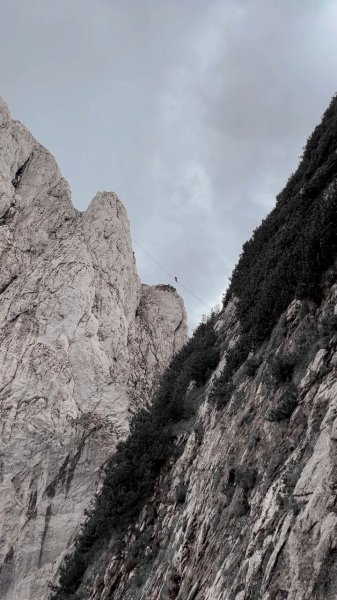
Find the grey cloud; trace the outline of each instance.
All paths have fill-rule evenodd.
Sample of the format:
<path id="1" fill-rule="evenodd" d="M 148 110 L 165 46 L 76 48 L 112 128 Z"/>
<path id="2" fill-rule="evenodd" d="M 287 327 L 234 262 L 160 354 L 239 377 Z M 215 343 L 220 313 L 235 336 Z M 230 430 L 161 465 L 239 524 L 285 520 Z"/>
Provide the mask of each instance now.
<path id="1" fill-rule="evenodd" d="M 114 189 L 128 208 L 133 236 L 154 258 L 156 263 L 136 245 L 135 249 L 142 278 L 150 283 L 169 280 L 167 271 L 175 275 L 194 295 L 181 288 L 193 327 L 206 309 L 194 296 L 210 307 L 219 301 L 243 243 L 274 204 L 275 197 L 296 167 L 303 144 L 320 117 L 336 88 L 337 42 L 335 31 L 337 8 L 333 0 L 222 0 L 155 0 L 59 0 L 0 0 L 1 16 L 0 29 L 2 92 L 13 111 L 55 155 L 73 190 L 74 204 L 83 209 L 98 189 Z"/>

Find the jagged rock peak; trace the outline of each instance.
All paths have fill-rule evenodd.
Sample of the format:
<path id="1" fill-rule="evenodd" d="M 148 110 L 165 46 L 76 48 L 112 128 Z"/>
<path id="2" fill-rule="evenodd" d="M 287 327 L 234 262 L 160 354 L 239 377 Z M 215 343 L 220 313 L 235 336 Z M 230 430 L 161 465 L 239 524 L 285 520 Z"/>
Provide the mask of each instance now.
<path id="1" fill-rule="evenodd" d="M 130 415 L 149 400 L 160 374 L 187 338 L 186 317 L 183 302 L 174 289 L 167 287 L 142 285 L 137 274 L 126 211 L 115 193 L 99 192 L 84 212 L 77 211 L 72 205 L 69 187 L 51 154 L 41 146 L 20 122 L 11 119 L 5 102 L 1 99 L 0 106 L 0 403 L 1 416 L 0 467 L 0 584 L 2 600 L 41 600 L 47 597 L 47 585 L 79 526 L 85 509 L 95 492 L 103 463 L 119 441 L 127 435 Z"/>

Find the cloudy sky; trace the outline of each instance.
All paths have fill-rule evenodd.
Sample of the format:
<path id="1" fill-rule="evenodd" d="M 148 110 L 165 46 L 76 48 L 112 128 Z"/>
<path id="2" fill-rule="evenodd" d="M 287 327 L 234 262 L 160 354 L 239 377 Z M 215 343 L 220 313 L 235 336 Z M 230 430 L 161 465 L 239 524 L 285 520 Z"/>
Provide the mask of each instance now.
<path id="1" fill-rule="evenodd" d="M 139 271 L 143 281 L 149 283 L 174 283 L 174 276 L 178 277 L 178 289 L 186 303 L 191 327 L 220 300 L 243 243 L 274 204 L 275 198 L 296 166 L 305 141 L 337 89 L 337 3 L 332 0 L 56 0 L 0 0 L 0 51 L 1 93 L 9 104 L 13 115 L 24 123 L 42 143 L 52 151 L 72 188 L 75 207 L 84 209 L 98 190 L 112 190 L 118 193 L 128 211 Z"/>

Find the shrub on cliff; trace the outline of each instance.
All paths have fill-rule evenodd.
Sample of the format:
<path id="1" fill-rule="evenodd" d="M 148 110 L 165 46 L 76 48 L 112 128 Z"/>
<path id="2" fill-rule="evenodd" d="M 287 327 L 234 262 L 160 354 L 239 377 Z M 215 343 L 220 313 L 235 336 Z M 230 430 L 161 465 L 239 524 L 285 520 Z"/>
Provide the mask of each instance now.
<path id="1" fill-rule="evenodd" d="M 319 330 L 320 344 L 323 348 L 328 347 L 329 343 L 333 337 L 337 335 L 337 316 L 332 309 L 324 315 L 319 324 Z"/>
<path id="2" fill-rule="evenodd" d="M 254 377 L 257 371 L 262 363 L 262 358 L 254 355 L 251 357 L 247 359 L 245 366 L 246 374 L 250 377 Z"/>
<path id="3" fill-rule="evenodd" d="M 273 377 L 277 383 L 283 383 L 287 382 L 291 380 L 295 365 L 295 357 L 291 355 L 281 355 L 277 354 L 273 359 L 271 363 L 271 370 Z"/>
<path id="4" fill-rule="evenodd" d="M 283 390 L 281 396 L 274 402 L 272 407 L 267 410 L 265 418 L 269 421 L 274 422 L 278 422 L 283 421 L 289 419 L 293 412 L 296 408 L 298 404 L 298 395 L 296 387 L 290 382 Z"/>

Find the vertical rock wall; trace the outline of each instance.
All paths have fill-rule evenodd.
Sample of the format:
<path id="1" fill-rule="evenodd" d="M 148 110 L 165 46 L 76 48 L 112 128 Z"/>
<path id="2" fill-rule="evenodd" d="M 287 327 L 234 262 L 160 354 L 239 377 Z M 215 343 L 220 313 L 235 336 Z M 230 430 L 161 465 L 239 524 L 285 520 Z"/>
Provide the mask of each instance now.
<path id="1" fill-rule="evenodd" d="M 5 104 L 0 102 L 0 464 L 0 578 L 1 598 L 5 600 L 41 600 L 47 596 L 47 584 L 56 569 L 62 554 L 71 542 L 99 480 L 101 467 L 119 440 L 127 434 L 129 415 L 147 400 L 159 376 L 174 352 L 182 346 L 187 336 L 185 312 L 182 301 L 172 287 L 142 285 L 137 274 L 126 211 L 115 194 L 103 192 L 97 194 L 86 211 L 81 213 L 72 206 L 68 184 L 62 177 L 54 159 L 20 123 L 11 119 Z"/>

